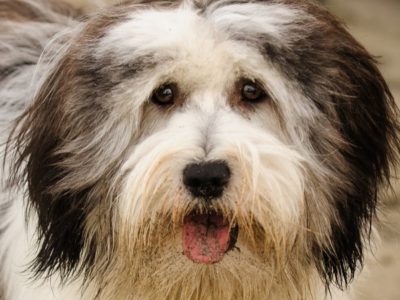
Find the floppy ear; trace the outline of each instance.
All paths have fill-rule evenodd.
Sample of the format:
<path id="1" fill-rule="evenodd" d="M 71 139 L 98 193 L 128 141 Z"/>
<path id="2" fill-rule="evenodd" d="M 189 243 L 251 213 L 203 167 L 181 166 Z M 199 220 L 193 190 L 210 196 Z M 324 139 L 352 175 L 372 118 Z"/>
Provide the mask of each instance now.
<path id="1" fill-rule="evenodd" d="M 376 211 L 379 184 L 389 181 L 391 163 L 395 162 L 399 147 L 399 141 L 397 136 L 399 127 L 397 119 L 398 115 L 394 100 L 385 81 L 376 66 L 376 61 L 359 45 L 351 37 L 343 39 L 342 46 L 337 48 L 339 68 L 339 78 L 332 77 L 331 80 L 336 80 L 337 92 L 331 95 L 339 121 L 341 134 L 350 147 L 340 152 L 348 165 L 351 184 L 337 193 L 335 204 L 337 222 L 333 223 L 331 240 L 332 248 L 323 249 L 321 271 L 326 281 L 333 281 L 340 286 L 346 286 L 353 277 L 358 264 L 363 262 L 363 253 L 364 243 L 368 241 L 371 229 L 371 223 Z"/>
<path id="2" fill-rule="evenodd" d="M 334 197 L 332 205 L 333 215 L 330 246 L 315 246 L 316 265 L 327 285 L 332 282 L 341 287 L 345 287 L 352 279 L 358 265 L 362 265 L 364 244 L 369 239 L 372 219 L 376 212 L 378 185 L 389 180 L 391 163 L 395 162 L 400 148 L 398 136 L 399 128 L 397 107 L 386 83 L 376 65 L 376 61 L 370 55 L 336 20 L 325 11 L 316 13 L 311 9 L 318 21 L 314 25 L 313 31 L 305 40 L 299 41 L 300 45 L 293 46 L 299 48 L 298 63 L 306 66 L 307 70 L 296 76 L 306 94 L 329 119 L 333 130 L 337 131 L 345 143 L 341 145 L 336 144 L 335 155 L 340 159 L 330 161 L 328 155 L 325 164 L 336 174 L 341 174 L 345 181 L 341 186 L 335 186 L 331 193 Z"/>
<path id="3" fill-rule="evenodd" d="M 264 49 L 265 53 L 288 78 L 293 79 L 326 118 L 327 122 L 325 130 L 330 133 L 321 136 L 319 128 L 310 127 L 310 136 L 313 149 L 320 157 L 324 157 L 323 164 L 331 173 L 341 177 L 342 185 L 332 183 L 330 195 L 333 199 L 331 204 L 333 213 L 331 222 L 332 228 L 328 245 L 323 246 L 314 241 L 313 249 L 316 265 L 327 286 L 332 282 L 341 287 L 345 287 L 352 279 L 358 264 L 362 265 L 364 242 L 369 238 L 372 219 L 376 212 L 378 186 L 389 179 L 391 163 L 395 163 L 399 147 L 398 131 L 399 133 L 398 111 L 389 89 L 377 67 L 376 62 L 369 54 L 343 27 L 329 12 L 315 5 L 310 4 L 303 8 L 316 19 L 312 21 L 296 24 L 293 37 L 300 36 L 297 40 L 293 38 L 289 47 L 279 47 L 266 43 Z M 343 141 L 338 144 L 337 136 Z"/>
<path id="4" fill-rule="evenodd" d="M 36 272 L 41 273 L 46 271 L 63 270 L 67 272 L 73 269 L 78 262 L 83 244 L 83 225 L 86 215 L 86 200 L 88 196 L 88 189 L 83 188 L 74 190 L 64 189 L 58 190 L 58 186 L 63 183 L 63 179 L 70 171 L 61 164 L 67 158 L 68 154 L 58 153 L 63 142 L 66 118 L 63 111 L 68 92 L 71 88 L 72 67 L 69 59 L 66 55 L 50 73 L 46 81 L 40 89 L 32 105 L 22 116 L 19 120 L 15 132 L 15 144 L 18 156 L 14 172 L 22 171 L 22 182 L 27 181 L 29 204 L 36 210 L 38 217 L 38 227 L 40 247 L 35 263 Z"/>
<path id="5" fill-rule="evenodd" d="M 353 41 L 348 41 L 354 44 L 345 45 L 338 52 L 340 63 L 340 78 L 330 78 L 333 80 L 337 79 L 337 94 L 331 96 L 340 125 L 340 132 L 349 146 L 345 149 L 341 149 L 341 153 L 347 165 L 350 184 L 346 187 L 339 188 L 336 192 L 336 198 L 334 204 L 336 220 L 332 224 L 332 230 L 331 237 L 332 247 L 320 250 L 321 260 L 320 271 L 327 282 L 333 281 L 341 287 L 345 286 L 350 282 L 359 263 L 363 264 L 363 255 L 364 243 L 368 241 L 371 229 L 371 223 L 376 211 L 379 184 L 388 182 L 390 174 L 390 164 L 396 160 L 396 153 L 399 148 L 397 133 L 399 127 L 396 118 L 397 110 L 392 96 L 374 61 L 365 50 Z"/>
<path id="6" fill-rule="evenodd" d="M 56 62 L 46 62 L 46 56 L 43 65 L 38 69 L 47 72 L 46 78 L 40 86 L 32 104 L 19 119 L 10 140 L 15 149 L 16 156 L 13 174 L 21 185 L 27 183 L 28 203 L 38 215 L 39 250 L 33 266 L 37 274 L 45 273 L 50 274 L 58 270 L 63 278 L 75 271 L 78 265 L 90 266 L 98 253 L 95 248 L 96 233 L 92 230 L 89 237 L 85 232 L 85 225 L 90 214 L 111 219 L 111 208 L 114 197 L 113 192 L 116 187 L 110 185 L 120 162 L 120 158 L 130 142 L 133 121 L 125 121 L 111 116 L 110 107 L 106 104 L 107 94 L 119 79 L 110 80 L 107 76 L 114 74 L 112 70 L 107 69 L 103 62 L 94 61 L 90 47 L 96 39 L 102 26 L 106 26 L 112 21 L 103 19 L 91 21 L 79 35 L 66 43 L 72 43 L 60 56 Z M 112 232 L 105 234 L 103 229 L 103 236 L 111 238 Z"/>

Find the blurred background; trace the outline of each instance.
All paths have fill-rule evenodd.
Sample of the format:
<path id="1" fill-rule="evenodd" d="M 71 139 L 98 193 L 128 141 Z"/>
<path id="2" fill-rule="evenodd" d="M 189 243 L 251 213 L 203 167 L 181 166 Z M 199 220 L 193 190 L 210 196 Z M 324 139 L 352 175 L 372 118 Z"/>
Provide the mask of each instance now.
<path id="1" fill-rule="evenodd" d="M 399 106 L 400 106 L 400 0 L 325 0 L 324 3 L 330 10 L 347 24 L 349 31 L 380 61 L 380 68 L 384 75 Z M 356 283 L 358 300 L 400 300 L 400 179 L 393 178 L 393 192 L 382 195 L 381 222 L 378 228 L 382 239 L 381 244 L 376 246 L 373 257 L 367 261 L 367 276 Z M 400 177 L 400 172 L 396 175 Z"/>

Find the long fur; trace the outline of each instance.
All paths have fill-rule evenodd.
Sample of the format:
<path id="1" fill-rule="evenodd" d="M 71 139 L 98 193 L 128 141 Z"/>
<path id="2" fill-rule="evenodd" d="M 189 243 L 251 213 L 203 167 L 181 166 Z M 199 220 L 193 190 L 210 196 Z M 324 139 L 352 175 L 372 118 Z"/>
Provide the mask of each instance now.
<path id="1" fill-rule="evenodd" d="M 6 299 L 169 299 L 321 299 L 331 287 L 347 288 L 363 261 L 376 211 L 378 187 L 390 179 L 390 168 L 399 150 L 397 111 L 393 98 L 372 57 L 331 14 L 317 4 L 300 0 L 242 1 L 127 1 L 89 16 L 55 1 L 0 0 L 0 120 L 4 126 L 2 151 L 5 155 L 0 213 L 1 277 L 6 289 Z M 240 230 L 236 246 L 216 265 L 195 264 L 182 255 L 181 236 L 183 218 L 193 211 L 217 211 Z M 182 182 L 182 170 L 191 162 L 225 160 L 234 174 L 222 197 L 209 203 L 191 197 Z M 259 82 L 268 98 L 260 103 L 244 103 L 238 97 L 238 86 L 243 79 Z M 175 83 L 180 91 L 177 101 L 167 108 L 158 106 L 150 100 L 154 91 L 164 83 Z"/>

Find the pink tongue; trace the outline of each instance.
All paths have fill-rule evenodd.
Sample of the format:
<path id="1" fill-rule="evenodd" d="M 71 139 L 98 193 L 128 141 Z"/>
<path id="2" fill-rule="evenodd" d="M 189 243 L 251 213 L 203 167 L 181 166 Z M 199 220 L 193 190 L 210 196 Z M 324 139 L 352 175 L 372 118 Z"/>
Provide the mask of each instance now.
<path id="1" fill-rule="evenodd" d="M 201 215 L 192 215 L 185 218 L 183 228 L 183 246 L 184 254 L 195 263 L 211 264 L 216 263 L 222 260 L 229 247 L 229 225 L 226 223 L 221 215 L 213 214 L 205 214 Z"/>

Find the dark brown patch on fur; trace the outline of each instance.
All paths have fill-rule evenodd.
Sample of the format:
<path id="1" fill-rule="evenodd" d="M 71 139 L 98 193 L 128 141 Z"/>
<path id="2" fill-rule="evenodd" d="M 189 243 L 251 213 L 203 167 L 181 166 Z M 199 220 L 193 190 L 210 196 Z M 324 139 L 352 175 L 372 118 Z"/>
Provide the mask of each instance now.
<path id="1" fill-rule="evenodd" d="M 99 18 L 88 24 L 78 40 L 74 41 L 68 51 L 48 77 L 45 84 L 39 92 L 33 104 L 20 118 L 10 142 L 14 144 L 17 155 L 17 162 L 14 168 L 15 181 L 27 182 L 30 205 L 38 212 L 39 222 L 38 226 L 41 245 L 34 267 L 36 272 L 50 274 L 59 270 L 63 278 L 74 271 L 80 259 L 85 260 L 89 265 L 94 259 L 95 251 L 90 251 L 82 258 L 81 253 L 84 243 L 84 223 L 88 215 L 100 201 L 106 200 L 109 192 L 99 187 L 109 181 L 115 162 L 111 161 L 107 171 L 98 178 L 81 178 L 82 172 L 77 172 L 77 168 L 96 168 L 93 158 L 96 148 L 82 153 L 74 153 L 74 145 L 68 145 L 68 141 L 74 143 L 80 138 L 86 138 L 89 142 L 95 131 L 107 117 L 108 112 L 100 105 L 94 101 L 98 94 L 93 89 L 94 97 L 85 98 L 93 87 L 80 78 L 79 71 L 88 66 L 81 59 L 82 49 L 87 50 L 87 45 L 81 44 L 90 43 L 89 39 L 98 39 L 103 30 L 119 19 L 115 18 Z M 78 97 L 72 94 L 78 92 Z M 108 87 L 101 87 L 102 91 Z"/>
<path id="2" fill-rule="evenodd" d="M 321 128 L 310 127 L 310 136 L 319 138 L 312 138 L 314 150 L 325 157 L 324 164 L 335 174 L 341 174 L 349 182 L 340 186 L 333 187 L 335 218 L 332 222 L 332 247 L 324 248 L 314 247 L 317 267 L 328 286 L 331 281 L 344 288 L 352 279 L 357 268 L 363 261 L 363 252 L 364 244 L 369 237 L 371 222 L 376 210 L 378 186 L 390 178 L 390 164 L 396 161 L 399 144 L 397 137 L 399 126 L 397 120 L 398 112 L 393 98 L 382 76 L 376 66 L 376 62 L 368 53 L 343 27 L 340 23 L 326 11 L 316 6 L 298 1 L 284 1 L 294 5 L 303 4 L 302 8 L 316 18 L 315 22 L 297 24 L 293 36 L 301 36 L 288 47 L 267 42 L 263 46 L 266 56 L 289 78 L 296 81 L 306 96 L 314 101 L 315 105 L 324 113 L 329 123 L 325 125 L 333 132 L 328 134 L 320 134 Z M 339 144 L 334 136 L 339 136 L 344 143 Z M 336 148 L 337 155 L 331 155 Z"/>

